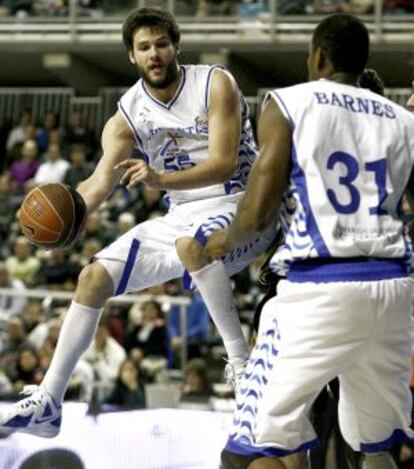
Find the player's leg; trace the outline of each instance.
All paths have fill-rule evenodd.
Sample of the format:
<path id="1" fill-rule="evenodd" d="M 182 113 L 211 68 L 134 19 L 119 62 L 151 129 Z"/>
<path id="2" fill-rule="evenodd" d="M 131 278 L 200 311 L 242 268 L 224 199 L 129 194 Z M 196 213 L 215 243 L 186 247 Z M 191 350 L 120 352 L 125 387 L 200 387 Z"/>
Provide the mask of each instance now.
<path id="1" fill-rule="evenodd" d="M 228 356 L 229 362 L 235 369 L 241 373 L 244 371 L 244 365 L 249 353 L 247 343 L 244 337 L 236 308 L 234 302 L 232 289 L 230 280 L 225 267 L 222 261 L 215 261 L 211 263 L 203 254 L 203 247 L 195 238 L 184 237 L 177 240 L 176 245 L 178 254 L 183 264 L 189 272 L 194 283 L 198 289 L 205 303 L 213 321 L 223 341 Z"/>
<path id="2" fill-rule="evenodd" d="M 61 403 L 71 375 L 79 359 L 92 342 L 101 314 L 102 308 L 106 300 L 112 296 L 129 291 L 136 291 L 181 275 L 183 270 L 175 251 L 174 241 L 176 234 L 174 229 L 168 229 L 168 223 L 160 219 L 147 222 L 139 225 L 96 255 L 98 260 L 84 268 L 80 274 L 74 299 L 65 317 L 55 352 L 51 364 L 39 389 L 35 386 L 28 389 L 29 397 L 12 406 L 0 415 L 0 430 L 17 430 L 47 437 L 56 436 L 60 427 Z M 162 232 L 157 240 L 151 239 L 149 235 Z"/>
<path id="3" fill-rule="evenodd" d="M 236 385 L 243 374 L 248 353 L 248 347 L 242 331 L 237 311 L 234 302 L 230 276 L 242 270 L 246 267 L 271 244 L 275 234 L 275 230 L 269 230 L 261 238 L 260 242 L 254 243 L 253 249 L 249 246 L 231 254 L 223 260 L 212 262 L 203 255 L 203 248 L 210 234 L 215 230 L 227 227 L 233 218 L 240 194 L 215 199 L 186 205 L 190 208 L 183 208 L 183 212 L 191 228 L 182 233 L 176 242 L 177 253 L 195 285 L 199 290 L 222 339 L 228 355 L 229 363 L 226 368 L 226 373 L 229 381 Z"/>
<path id="4" fill-rule="evenodd" d="M 105 302 L 113 293 L 113 286 L 112 279 L 102 265 L 95 263 L 84 268 L 80 275 L 75 297 L 66 314 L 54 355 L 50 366 L 40 387 L 34 386 L 26 386 L 23 392 L 30 396 L 11 406 L 0 415 L 0 429 L 7 431 L 17 430 L 45 437 L 53 437 L 59 432 L 61 421 L 61 403 L 74 368 L 82 355 L 87 349 L 92 341 L 101 315 L 102 308 Z"/>
<path id="5" fill-rule="evenodd" d="M 412 293 L 412 279 L 396 279 L 369 283 L 372 297 L 378 297 L 377 314 L 372 324 L 372 333 L 367 342 L 367 350 L 352 367 L 340 376 L 340 386 L 339 415 L 341 430 L 345 439 L 355 451 L 361 451 L 363 455 L 362 469 L 386 469 L 396 467 L 388 450 L 395 443 L 414 438 L 414 434 L 410 428 L 410 414 L 412 402 L 409 386 L 411 370 L 411 349 L 410 324 Z"/>

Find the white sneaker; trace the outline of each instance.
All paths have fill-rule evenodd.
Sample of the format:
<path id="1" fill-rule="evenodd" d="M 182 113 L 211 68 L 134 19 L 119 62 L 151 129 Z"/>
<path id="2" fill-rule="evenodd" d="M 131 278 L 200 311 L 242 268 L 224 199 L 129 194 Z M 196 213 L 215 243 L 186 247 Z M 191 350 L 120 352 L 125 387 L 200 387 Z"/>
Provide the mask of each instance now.
<path id="1" fill-rule="evenodd" d="M 52 396 L 45 392 L 42 388 L 35 385 L 29 385 L 24 387 L 22 394 L 30 396 L 17 402 L 4 411 L 0 412 L 0 432 L 9 433 L 16 431 L 27 433 L 42 437 L 51 438 L 57 435 L 60 431 L 62 412 L 62 407 L 56 403 Z"/>
<path id="2" fill-rule="evenodd" d="M 240 390 L 241 385 L 243 376 L 248 362 L 248 360 L 236 359 L 237 360 L 228 361 L 224 369 L 224 377 L 226 382 L 232 385 L 236 393 Z"/>

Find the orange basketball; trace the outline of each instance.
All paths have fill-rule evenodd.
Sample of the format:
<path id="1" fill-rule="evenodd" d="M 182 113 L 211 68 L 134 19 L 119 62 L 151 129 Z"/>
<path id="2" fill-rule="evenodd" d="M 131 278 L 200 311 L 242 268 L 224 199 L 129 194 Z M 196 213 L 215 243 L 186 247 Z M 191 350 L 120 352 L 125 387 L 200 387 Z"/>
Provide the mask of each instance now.
<path id="1" fill-rule="evenodd" d="M 58 183 L 41 185 L 35 188 L 27 194 L 21 206 L 19 214 L 19 219 L 21 230 L 31 243 L 44 248 L 54 248 L 67 246 L 72 243 L 83 228 L 84 223 L 86 216 L 86 206 L 84 201 L 80 194 L 73 189 L 66 185 Z"/>

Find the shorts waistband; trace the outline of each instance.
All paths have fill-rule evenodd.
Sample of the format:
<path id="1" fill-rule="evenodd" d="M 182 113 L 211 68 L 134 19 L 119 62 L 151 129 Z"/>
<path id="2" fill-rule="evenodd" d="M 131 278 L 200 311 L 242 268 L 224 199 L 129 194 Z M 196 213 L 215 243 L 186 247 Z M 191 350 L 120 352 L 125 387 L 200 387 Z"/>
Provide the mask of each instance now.
<path id="1" fill-rule="evenodd" d="M 408 267 L 405 259 L 399 258 L 390 259 L 390 258 L 355 257 L 351 258 L 316 258 L 293 262 L 288 272 L 287 279 L 292 282 L 311 282 L 318 283 L 327 282 L 370 281 L 376 281 L 397 278 L 408 277 Z"/>

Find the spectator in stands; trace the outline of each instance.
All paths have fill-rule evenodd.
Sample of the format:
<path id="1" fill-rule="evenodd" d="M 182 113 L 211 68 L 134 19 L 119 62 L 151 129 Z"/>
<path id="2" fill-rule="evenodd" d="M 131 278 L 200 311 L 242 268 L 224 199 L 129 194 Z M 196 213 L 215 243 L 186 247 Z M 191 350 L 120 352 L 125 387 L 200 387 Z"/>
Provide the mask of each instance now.
<path id="1" fill-rule="evenodd" d="M 190 400 L 193 398 L 205 398 L 211 396 L 212 392 L 210 380 L 208 374 L 208 369 L 205 360 L 198 358 L 194 358 L 187 363 L 184 372 L 184 379 L 182 387 L 182 400 Z"/>
<path id="2" fill-rule="evenodd" d="M 15 214 L 19 199 L 13 194 L 9 177 L 7 174 L 0 174 L 0 258 L 5 258 L 11 253 L 7 242 L 10 236 L 12 224 L 15 218 Z"/>
<path id="3" fill-rule="evenodd" d="M 375 4 L 375 0 L 347 0 L 342 2 L 340 11 L 341 13 L 360 14 L 366 14 L 373 13 Z"/>
<path id="4" fill-rule="evenodd" d="M 386 13 L 391 13 L 400 14 L 413 13 L 414 11 L 414 2 L 411 0 L 385 0 L 384 4 Z"/>
<path id="5" fill-rule="evenodd" d="M 104 389 L 104 395 L 108 396 L 114 387 L 121 363 L 125 360 L 126 354 L 124 349 L 115 339 L 110 336 L 107 322 L 107 318 L 103 318 L 98 326 L 94 341 L 90 347 L 85 353 L 83 357 L 93 368 L 96 380 Z"/>
<path id="6" fill-rule="evenodd" d="M 308 2 L 307 0 L 279 0 L 277 4 L 277 9 L 278 13 L 283 14 L 304 14 L 306 11 L 306 6 Z"/>
<path id="7" fill-rule="evenodd" d="M 41 285 L 49 289 L 66 290 L 70 291 L 74 289 L 77 277 L 81 268 L 70 260 L 68 252 L 62 248 L 57 248 L 52 250 L 51 250 L 46 258 L 42 260 L 41 267 L 38 271 L 36 278 L 37 285 Z"/>
<path id="8" fill-rule="evenodd" d="M 125 233 L 131 229 L 136 225 L 136 221 L 135 217 L 132 213 L 128 212 L 125 212 L 120 215 L 119 216 L 117 222 L 117 236 L 120 236 Z"/>
<path id="9" fill-rule="evenodd" d="M 81 146 L 85 150 L 85 154 L 91 159 L 94 155 L 96 147 L 95 137 L 93 131 L 87 126 L 86 122 L 85 117 L 81 110 L 73 110 L 69 117 L 69 122 L 66 128 L 66 140 L 69 145 Z"/>
<path id="10" fill-rule="evenodd" d="M 4 371 L 0 369 L 0 400 L 9 400 L 13 390 L 12 383 L 4 372 Z"/>
<path id="11" fill-rule="evenodd" d="M 69 162 L 64 159 L 63 158 L 60 146 L 56 143 L 51 143 L 47 150 L 46 157 L 46 161 L 41 164 L 38 169 L 33 180 L 34 184 L 38 185 L 46 183 L 59 183 L 63 182 L 65 175 L 67 171 L 70 166 Z"/>
<path id="12" fill-rule="evenodd" d="M 37 159 L 38 155 L 38 148 L 36 140 L 32 139 L 28 139 L 23 144 L 21 150 L 21 155 L 20 159 L 12 163 L 10 169 L 10 179 L 14 190 L 21 193 L 24 189 L 27 182 L 34 177 L 39 167 L 39 163 Z"/>
<path id="13" fill-rule="evenodd" d="M 50 143 L 50 136 L 53 131 L 56 131 L 59 136 L 64 134 L 63 130 L 59 126 L 59 114 L 52 111 L 48 111 L 45 116 L 43 126 L 38 130 L 37 135 L 37 140 L 40 152 L 46 151 L 49 147 Z"/>
<path id="14" fill-rule="evenodd" d="M 0 351 L 0 368 L 4 370 L 8 376 L 12 374 L 16 366 L 19 349 L 28 344 L 23 325 L 22 319 L 18 316 L 12 316 L 8 321 L 6 327 L 6 335 L 2 343 Z"/>
<path id="15" fill-rule="evenodd" d="M 25 296 L 5 296 L 0 294 L 0 323 L 8 320 L 11 316 L 20 315 L 25 308 L 27 301 Z M 15 290 L 15 293 L 24 292 L 25 288 L 24 283 L 20 280 L 11 278 L 5 263 L 0 260 L 0 288 L 9 288 Z"/>
<path id="16" fill-rule="evenodd" d="M 139 193 L 138 188 L 134 188 L 130 191 L 126 189 L 123 185 L 118 184 L 114 189 L 113 193 L 107 201 L 105 205 L 108 212 L 108 216 L 109 220 L 113 221 L 117 221 L 119 215 L 125 212 L 130 207 L 131 210 L 135 210 L 136 205 L 143 202 L 139 200 Z"/>
<path id="17" fill-rule="evenodd" d="M 139 369 L 135 362 L 132 359 L 128 358 L 121 364 L 117 379 L 113 390 L 107 399 L 107 403 L 132 409 L 145 408 L 146 406 L 146 399 L 145 395 L 144 384 L 141 378 Z"/>
<path id="18" fill-rule="evenodd" d="M 23 311 L 22 316 L 24 329 L 29 343 L 33 345 L 38 351 L 43 344 L 48 334 L 48 325 L 44 321 L 44 317 L 42 304 L 39 300 L 33 299 L 29 299 Z"/>
<path id="19" fill-rule="evenodd" d="M 71 165 L 68 168 L 65 174 L 63 182 L 74 188 L 76 188 L 80 182 L 84 180 L 89 177 L 92 172 L 92 165 L 86 161 L 86 153 L 84 147 L 79 145 L 71 147 L 70 156 Z"/>
<path id="20" fill-rule="evenodd" d="M 193 296 L 191 305 L 188 308 L 186 313 L 187 331 L 187 345 L 188 349 L 187 353 L 189 358 L 198 357 L 202 356 L 201 346 L 209 339 L 210 323 L 210 318 L 209 313 L 198 291 Z M 173 364 L 177 365 L 181 348 L 183 343 L 183 339 L 181 334 L 180 321 L 180 307 L 176 305 L 172 305 L 168 317 L 168 329 L 173 355 Z"/>
<path id="21" fill-rule="evenodd" d="M 142 315 L 140 324 L 135 325 L 128 331 L 124 342 L 124 346 L 127 352 L 136 356 L 139 354 L 140 358 L 150 356 L 167 357 L 168 345 L 168 336 L 163 312 L 159 303 L 155 301 L 148 301 L 143 303 L 141 307 Z"/>
<path id="22" fill-rule="evenodd" d="M 71 255 L 70 259 L 72 263 L 76 265 L 78 270 L 86 266 L 91 260 L 97 252 L 99 252 L 103 247 L 102 243 L 98 239 L 94 238 L 89 238 L 83 242 L 82 247 L 82 251 L 79 253 L 75 253 Z"/>
<path id="23" fill-rule="evenodd" d="M 28 139 L 27 132 L 32 132 L 34 128 L 32 121 L 32 112 L 30 108 L 26 108 L 21 113 L 18 125 L 12 128 L 8 136 L 6 146 L 7 152 L 10 153 L 15 146 L 23 144 L 23 142 Z M 33 138 L 33 135 L 30 137 Z"/>
<path id="24" fill-rule="evenodd" d="M 153 212 L 166 212 L 166 207 L 162 198 L 162 194 L 160 190 L 152 188 L 144 184 L 139 187 L 139 197 L 136 203 L 132 206 L 136 216 L 137 223 L 147 220 Z"/>
<path id="25" fill-rule="evenodd" d="M 237 13 L 237 0 L 198 0 L 198 7 L 196 16 L 203 17 L 213 15 L 230 15 L 235 16 Z"/>
<path id="26" fill-rule="evenodd" d="M 103 212 L 94 212 L 89 215 L 85 223 L 85 227 L 83 233 L 83 241 L 92 238 L 97 239 L 105 246 L 114 240 L 115 234 L 114 230 L 108 222 L 105 219 Z"/>
<path id="27" fill-rule="evenodd" d="M 20 393 L 25 385 L 30 384 L 39 384 L 42 378 L 42 374 L 40 368 L 38 352 L 31 346 L 26 345 L 19 348 L 17 356 L 17 361 L 15 369 L 12 373 L 11 379 L 15 393 Z"/>
<path id="28" fill-rule="evenodd" d="M 32 248 L 27 240 L 23 235 L 16 238 L 13 247 L 14 256 L 9 257 L 6 261 L 6 266 L 11 277 L 19 279 L 27 286 L 33 285 L 38 271 L 40 267 L 40 262 L 32 253 Z"/>

